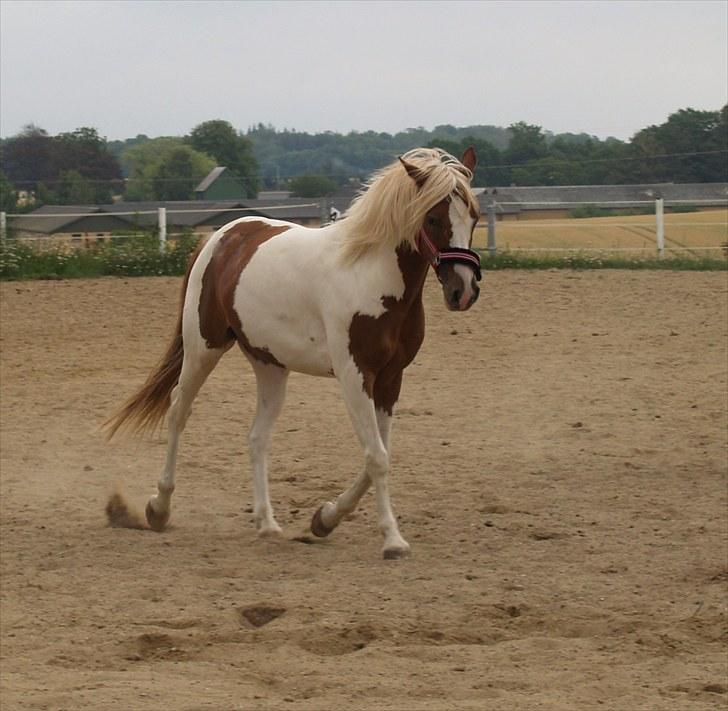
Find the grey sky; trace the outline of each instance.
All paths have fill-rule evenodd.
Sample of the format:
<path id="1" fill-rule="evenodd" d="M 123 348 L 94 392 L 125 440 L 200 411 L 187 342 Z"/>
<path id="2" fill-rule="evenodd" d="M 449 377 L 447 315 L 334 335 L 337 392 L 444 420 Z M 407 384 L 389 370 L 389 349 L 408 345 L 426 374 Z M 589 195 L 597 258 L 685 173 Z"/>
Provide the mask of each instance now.
<path id="1" fill-rule="evenodd" d="M 210 2 L 95 2 L 4 0 L 0 3 L 0 135 L 10 136 L 32 121 L 52 134 L 90 125 L 110 139 L 147 135 L 183 135 L 202 121 L 221 117 L 242 130 L 258 122 L 310 132 L 364 130 L 393 132 L 415 126 L 490 124 L 505 126 L 521 119 L 556 132 L 571 131 L 626 139 L 645 126 L 662 122 L 678 108 L 718 109 L 728 101 L 728 4 L 725 0 L 674 2 L 547 2 Z"/>

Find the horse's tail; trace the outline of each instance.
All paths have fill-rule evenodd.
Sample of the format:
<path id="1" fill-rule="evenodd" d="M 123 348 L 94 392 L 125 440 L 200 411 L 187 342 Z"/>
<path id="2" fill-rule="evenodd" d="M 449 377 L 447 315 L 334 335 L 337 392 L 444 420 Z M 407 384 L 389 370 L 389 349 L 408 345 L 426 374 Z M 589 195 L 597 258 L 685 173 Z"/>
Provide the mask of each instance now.
<path id="1" fill-rule="evenodd" d="M 127 428 L 134 434 L 156 429 L 161 423 L 171 404 L 171 393 L 179 381 L 184 355 L 182 328 L 184 303 L 192 267 L 204 243 L 195 250 L 190 259 L 183 283 L 177 322 L 171 341 L 161 359 L 139 390 L 127 400 L 123 406 L 101 426 L 108 439 L 112 438 L 118 430 Z"/>

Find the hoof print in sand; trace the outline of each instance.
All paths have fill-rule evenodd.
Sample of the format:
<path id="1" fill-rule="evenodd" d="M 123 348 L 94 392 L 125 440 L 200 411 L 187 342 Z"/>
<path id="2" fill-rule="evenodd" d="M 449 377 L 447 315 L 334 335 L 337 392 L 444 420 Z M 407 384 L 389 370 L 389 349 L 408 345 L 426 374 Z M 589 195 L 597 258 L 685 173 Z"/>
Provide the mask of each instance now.
<path id="1" fill-rule="evenodd" d="M 257 628 L 264 626 L 282 615 L 286 612 L 286 608 L 264 605 L 254 605 L 243 608 L 239 608 L 238 611 L 241 623 Z"/>

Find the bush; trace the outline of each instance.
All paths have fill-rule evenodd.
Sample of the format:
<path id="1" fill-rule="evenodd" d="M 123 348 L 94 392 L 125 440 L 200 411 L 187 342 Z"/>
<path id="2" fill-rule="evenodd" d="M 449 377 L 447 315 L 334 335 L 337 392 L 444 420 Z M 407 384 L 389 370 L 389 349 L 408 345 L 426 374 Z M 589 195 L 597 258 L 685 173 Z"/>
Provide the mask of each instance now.
<path id="1" fill-rule="evenodd" d="M 65 244 L 49 247 L 39 247 L 8 239 L 0 248 L 0 279 L 6 280 L 21 279 L 58 279 L 107 276 L 141 276 L 164 275 L 171 276 L 184 274 L 189 258 L 197 243 L 197 238 L 191 233 L 186 233 L 177 239 L 168 241 L 164 250 L 160 251 L 158 239 L 155 233 L 143 233 L 128 237 L 114 237 L 108 242 L 86 248 L 70 249 Z"/>
<path id="2" fill-rule="evenodd" d="M 115 237 L 109 242 L 84 249 L 69 249 L 67 245 L 42 248 L 9 239 L 0 246 L 0 280 L 90 278 L 104 276 L 175 276 L 184 274 L 190 257 L 199 240 L 189 232 L 174 240 L 168 241 L 161 253 L 155 233 L 144 233 L 128 238 Z M 563 256 L 551 256 L 544 254 L 525 254 L 503 251 L 492 257 L 484 250 L 480 251 L 483 270 L 514 269 L 632 269 L 722 271 L 728 270 L 728 244 L 725 257 L 666 256 L 663 260 L 656 257 L 632 258 L 584 252 L 576 252 Z"/>

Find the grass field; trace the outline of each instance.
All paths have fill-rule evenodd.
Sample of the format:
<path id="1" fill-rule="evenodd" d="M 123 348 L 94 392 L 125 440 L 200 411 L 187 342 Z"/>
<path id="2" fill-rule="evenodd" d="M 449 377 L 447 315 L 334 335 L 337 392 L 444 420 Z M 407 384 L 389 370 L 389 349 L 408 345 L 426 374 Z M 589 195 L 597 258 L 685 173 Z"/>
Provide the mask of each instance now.
<path id="1" fill-rule="evenodd" d="M 654 215 L 638 215 L 573 219 L 504 221 L 496 224 L 496 244 L 499 251 L 532 250 L 536 251 L 565 250 L 612 250 L 616 252 L 634 250 L 636 254 L 648 255 L 652 249 L 656 253 L 656 228 Z M 722 253 L 714 248 L 724 247 L 728 241 L 728 209 L 689 213 L 665 214 L 665 246 L 667 252 L 677 252 L 684 256 L 718 256 Z M 478 248 L 485 248 L 487 244 L 487 228 L 477 227 L 473 243 Z"/>

